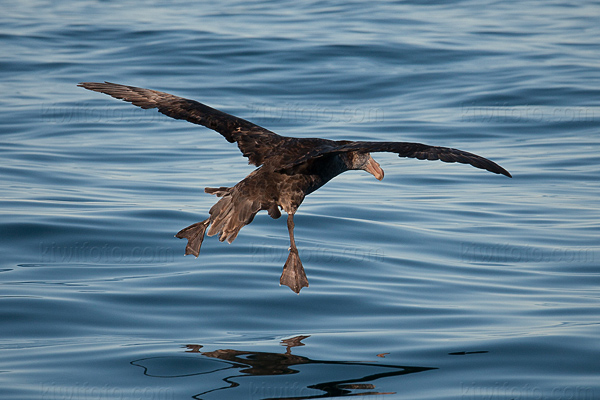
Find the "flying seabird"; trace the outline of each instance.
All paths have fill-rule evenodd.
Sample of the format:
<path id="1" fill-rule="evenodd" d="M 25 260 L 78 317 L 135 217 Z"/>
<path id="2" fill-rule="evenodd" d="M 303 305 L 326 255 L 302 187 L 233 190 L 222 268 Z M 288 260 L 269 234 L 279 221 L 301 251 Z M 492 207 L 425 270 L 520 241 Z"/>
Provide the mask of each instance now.
<path id="1" fill-rule="evenodd" d="M 188 239 L 184 255 L 191 254 L 198 256 L 205 234 L 212 236 L 218 234 L 220 241 L 233 242 L 242 227 L 250 223 L 259 211 L 266 210 L 273 219 L 281 217 L 280 209 L 286 212 L 290 242 L 289 255 L 283 268 L 280 283 L 289 287 L 298 294 L 303 287 L 308 287 L 308 282 L 294 239 L 294 215 L 306 196 L 323 186 L 334 177 L 349 170 L 364 170 L 380 181 L 384 176 L 384 171 L 369 153 L 376 152 L 392 152 L 402 157 L 463 163 L 498 174 L 511 177 L 510 173 L 497 164 L 483 157 L 457 149 L 406 142 L 338 141 L 318 138 L 297 138 L 282 136 L 248 121 L 212 108 L 199 102 L 158 91 L 106 82 L 102 83 L 87 82 L 77 85 L 87 89 L 103 93 L 145 109 L 157 108 L 159 112 L 175 119 L 182 119 L 215 130 L 231 143 L 235 142 L 242 153 L 257 168 L 233 187 L 205 188 L 205 192 L 221 198 L 209 211 L 210 217 L 181 230 L 174 236 Z"/>

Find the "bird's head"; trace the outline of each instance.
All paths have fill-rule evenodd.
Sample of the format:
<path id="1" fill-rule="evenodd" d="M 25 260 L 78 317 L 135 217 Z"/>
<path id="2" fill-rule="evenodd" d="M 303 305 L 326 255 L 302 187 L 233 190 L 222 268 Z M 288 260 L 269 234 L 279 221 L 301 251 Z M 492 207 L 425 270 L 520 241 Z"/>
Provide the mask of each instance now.
<path id="1" fill-rule="evenodd" d="M 350 152 L 346 153 L 347 157 L 348 157 L 349 169 L 354 170 L 363 170 L 373 175 L 377 180 L 382 180 L 384 176 L 384 171 L 376 161 L 371 157 L 370 153 L 358 152 Z"/>

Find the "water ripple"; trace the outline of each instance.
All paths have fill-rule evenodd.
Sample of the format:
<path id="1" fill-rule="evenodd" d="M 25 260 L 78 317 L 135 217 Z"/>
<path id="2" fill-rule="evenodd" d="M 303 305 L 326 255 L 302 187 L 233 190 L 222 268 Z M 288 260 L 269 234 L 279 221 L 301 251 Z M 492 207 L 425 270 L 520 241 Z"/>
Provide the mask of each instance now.
<path id="1" fill-rule="evenodd" d="M 0 381 L 6 398 L 299 398 L 352 395 L 433 399 L 519 398 L 592 399 L 600 394 L 597 380 L 599 279 L 598 122 L 598 4 L 527 1 L 519 3 L 456 1 L 351 2 L 293 1 L 277 3 L 229 0 L 215 4 L 106 2 L 13 3 L 0 17 L 3 48 L 0 132 L 0 255 L 0 317 L 2 322 Z M 98 80 L 143 86 L 193 98 L 286 135 L 362 140 L 405 140 L 460 148 L 494 159 L 514 174 L 511 180 L 464 166 L 404 159 L 384 154 L 374 155 L 387 173 L 382 183 L 359 171 L 342 175 L 306 199 L 296 217 L 296 238 L 310 284 L 299 296 L 277 283 L 290 246 L 285 221 L 259 214 L 231 245 L 207 237 L 199 258 L 183 257 L 184 243 L 172 236 L 181 228 L 205 218 L 216 198 L 202 192 L 205 186 L 233 185 L 252 170 L 236 149 L 213 132 L 77 88 L 77 82 Z"/>

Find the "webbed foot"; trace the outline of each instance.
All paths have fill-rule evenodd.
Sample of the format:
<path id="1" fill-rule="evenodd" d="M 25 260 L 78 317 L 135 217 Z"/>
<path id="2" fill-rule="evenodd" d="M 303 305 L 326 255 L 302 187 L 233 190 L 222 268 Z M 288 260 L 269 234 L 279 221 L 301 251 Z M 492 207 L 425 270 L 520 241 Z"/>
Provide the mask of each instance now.
<path id="1" fill-rule="evenodd" d="M 176 234 L 175 237 L 180 238 L 184 238 L 189 239 L 185 249 L 185 255 L 192 254 L 198 258 L 199 253 L 205 234 L 206 229 L 209 224 L 209 218 L 207 220 L 193 224 L 183 229 Z"/>
<path id="2" fill-rule="evenodd" d="M 283 268 L 283 272 L 280 279 L 280 284 L 288 286 L 293 291 L 298 294 L 303 287 L 308 287 L 309 285 L 304 269 L 299 257 L 297 249 L 292 248 L 285 264 Z"/>

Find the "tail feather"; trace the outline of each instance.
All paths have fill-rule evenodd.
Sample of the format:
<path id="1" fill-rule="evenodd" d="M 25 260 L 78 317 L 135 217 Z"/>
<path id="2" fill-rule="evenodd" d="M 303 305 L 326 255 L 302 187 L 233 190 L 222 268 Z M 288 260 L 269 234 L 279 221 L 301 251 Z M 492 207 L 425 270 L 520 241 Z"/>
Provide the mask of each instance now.
<path id="1" fill-rule="evenodd" d="M 205 189 L 205 193 L 216 195 L 216 196 L 221 197 L 227 194 L 230 194 L 233 188 L 227 187 L 212 188 L 206 187 Z"/>
<path id="2" fill-rule="evenodd" d="M 225 237 L 229 244 L 234 241 L 242 227 L 251 223 L 258 211 L 261 211 L 260 203 L 247 201 L 236 207 L 235 207 L 222 229 L 221 238 Z"/>
<path id="3" fill-rule="evenodd" d="M 211 216 L 210 221 L 211 225 L 207 232 L 208 236 L 213 236 L 219 233 L 223 233 L 223 228 L 225 224 L 229 219 L 234 211 L 232 202 L 230 196 L 229 196 L 220 200 L 211 208 L 209 212 Z M 219 241 L 224 241 L 225 237 L 219 236 Z"/>
<path id="4" fill-rule="evenodd" d="M 209 236 L 219 235 L 219 240 L 231 243 L 234 241 L 242 227 L 252 222 L 255 216 L 262 208 L 259 201 L 248 198 L 234 188 L 221 187 L 219 188 L 206 188 L 205 192 L 217 195 L 222 198 L 209 210 L 210 217 L 207 221 L 205 229 L 208 228 L 206 234 Z"/>
<path id="5" fill-rule="evenodd" d="M 261 203 L 262 187 L 254 184 L 249 184 L 247 178 L 233 187 L 205 188 L 205 192 L 220 197 L 219 201 L 209 210 L 210 217 L 206 220 L 190 226 L 179 232 L 176 237 L 189 239 L 186 248 L 186 254 L 193 254 L 197 256 L 205 234 L 209 236 L 219 235 L 219 241 L 226 241 L 231 244 L 238 235 L 241 228 L 251 223 L 258 212 L 263 209 L 268 210 L 271 217 L 278 218 L 281 214 L 276 203 L 270 201 L 266 204 Z"/>

